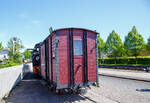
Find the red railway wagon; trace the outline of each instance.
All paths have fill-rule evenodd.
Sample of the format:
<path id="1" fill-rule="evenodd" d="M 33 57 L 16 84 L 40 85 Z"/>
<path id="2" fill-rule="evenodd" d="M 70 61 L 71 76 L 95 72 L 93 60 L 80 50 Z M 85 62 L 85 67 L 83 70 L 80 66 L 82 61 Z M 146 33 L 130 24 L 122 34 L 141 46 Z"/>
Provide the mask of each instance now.
<path id="1" fill-rule="evenodd" d="M 85 86 L 85 87 L 94 84 L 98 84 L 98 80 L 97 59 L 97 32 L 81 28 L 65 28 L 63 29 L 58 29 L 53 31 L 43 42 L 40 46 L 40 58 L 41 62 L 40 67 L 40 74 L 48 83 L 52 87 L 56 89 L 56 90 L 65 89 L 78 89 Z"/>

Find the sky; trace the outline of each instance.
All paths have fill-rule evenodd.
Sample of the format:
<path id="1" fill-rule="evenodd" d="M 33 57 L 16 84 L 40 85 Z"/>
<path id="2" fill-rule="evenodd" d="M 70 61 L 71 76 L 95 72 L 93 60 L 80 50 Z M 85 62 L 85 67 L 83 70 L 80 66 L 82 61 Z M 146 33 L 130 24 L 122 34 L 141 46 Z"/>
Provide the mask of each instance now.
<path id="1" fill-rule="evenodd" d="M 0 43 L 1 41 L 6 48 L 8 40 L 12 37 L 17 37 L 21 39 L 23 44 L 26 48 L 33 48 L 35 44 L 44 40 L 49 34 L 49 28 L 51 27 L 55 29 L 70 27 L 86 28 L 88 29 L 95 30 L 100 33 L 101 38 L 106 41 L 108 35 L 114 30 L 118 33 L 123 41 L 125 37 L 132 28 L 134 24 L 138 31 L 143 37 L 146 43 L 148 38 L 150 35 L 150 0 L 1 0 L 0 3 Z"/>

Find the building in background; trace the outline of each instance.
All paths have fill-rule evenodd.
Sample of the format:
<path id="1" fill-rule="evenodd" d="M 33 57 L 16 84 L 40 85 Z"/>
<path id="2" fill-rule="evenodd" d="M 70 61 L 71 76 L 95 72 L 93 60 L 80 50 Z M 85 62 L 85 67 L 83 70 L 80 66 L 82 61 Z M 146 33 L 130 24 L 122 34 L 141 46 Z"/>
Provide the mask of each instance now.
<path id="1" fill-rule="evenodd" d="M 0 61 L 4 60 L 5 59 L 9 59 L 9 55 L 8 57 L 9 52 L 9 48 L 4 48 L 0 53 Z"/>

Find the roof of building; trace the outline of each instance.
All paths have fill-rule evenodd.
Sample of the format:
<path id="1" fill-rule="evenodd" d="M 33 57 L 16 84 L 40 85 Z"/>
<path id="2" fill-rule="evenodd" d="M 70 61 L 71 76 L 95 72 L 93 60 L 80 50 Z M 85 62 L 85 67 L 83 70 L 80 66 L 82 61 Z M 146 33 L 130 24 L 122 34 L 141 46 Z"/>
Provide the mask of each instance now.
<path id="1" fill-rule="evenodd" d="M 11 49 L 7 48 L 3 48 L 2 51 L 5 50 L 9 51 Z"/>

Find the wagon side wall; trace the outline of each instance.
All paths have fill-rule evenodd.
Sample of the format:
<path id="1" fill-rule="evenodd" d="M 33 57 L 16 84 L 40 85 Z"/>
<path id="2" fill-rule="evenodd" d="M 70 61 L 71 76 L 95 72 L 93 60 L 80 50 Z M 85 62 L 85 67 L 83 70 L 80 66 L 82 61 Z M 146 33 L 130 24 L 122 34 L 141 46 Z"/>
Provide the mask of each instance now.
<path id="1" fill-rule="evenodd" d="M 42 77 L 51 81 L 50 83 L 56 84 L 57 88 L 58 89 L 65 88 L 69 88 L 70 86 L 71 80 L 71 76 L 70 57 L 70 30 L 72 29 L 60 29 L 62 30 L 57 30 L 50 35 L 50 36 L 46 38 L 46 50 L 45 48 L 45 44 L 43 43 L 40 48 L 41 55 L 41 68 L 40 72 Z M 85 79 L 84 75 L 85 71 L 85 67 L 84 62 L 85 62 L 84 58 L 84 33 L 86 30 L 87 40 L 87 68 L 88 70 L 86 74 L 88 75 L 88 83 L 92 83 L 97 82 L 97 63 L 96 59 L 97 54 L 96 47 L 96 42 L 97 34 L 94 32 L 88 30 L 80 29 L 73 29 L 73 40 L 82 40 L 83 42 L 83 58 L 81 55 L 79 61 L 77 60 L 79 57 L 73 57 L 77 59 L 74 62 L 74 68 L 77 68 L 81 61 L 81 69 L 78 70 L 78 73 L 74 72 L 75 73 L 76 73 L 74 77 L 77 78 L 75 81 L 76 84 L 84 84 L 85 82 L 84 78 Z M 48 70 L 48 78 L 46 78 L 46 66 Z M 45 49 L 47 58 L 46 61 L 48 62 L 45 62 Z M 46 65 L 47 63 L 47 67 Z"/>
<path id="2" fill-rule="evenodd" d="M 51 35 L 50 37 L 49 35 L 47 44 L 48 46 L 48 51 L 47 52 L 49 53 L 48 58 L 48 68 L 49 66 L 48 70 L 49 68 L 49 74 L 48 72 L 49 78 L 49 80 L 52 81 L 52 74 L 51 76 L 52 70 L 52 66 L 51 68 L 52 64 L 52 60 L 51 49 Z"/>
<path id="3" fill-rule="evenodd" d="M 97 80 L 97 69 L 96 56 L 97 56 L 96 53 L 97 53 L 96 50 L 96 42 L 97 34 L 96 34 L 92 32 L 88 31 L 87 34 L 87 57 L 88 61 L 87 59 L 88 65 L 88 81 L 91 82 L 96 82 Z"/>
<path id="4" fill-rule="evenodd" d="M 59 39 L 58 48 L 59 66 L 59 84 L 61 87 L 65 86 L 65 87 L 69 85 L 70 83 L 70 55 L 69 51 L 70 53 L 69 48 L 69 29 L 65 29 L 63 30 L 59 30 L 58 33 L 58 41 Z"/>
<path id="5" fill-rule="evenodd" d="M 52 45 L 51 43 L 52 48 L 52 68 L 53 74 L 52 72 L 53 77 L 53 81 L 56 85 L 56 33 L 55 33 L 52 35 L 51 36 L 52 40 L 51 38 L 52 42 L 51 41 Z"/>
<path id="6" fill-rule="evenodd" d="M 40 58 L 41 64 L 40 69 L 40 73 L 43 78 L 46 79 L 45 70 L 45 63 L 46 65 L 45 60 L 45 44 L 43 43 L 40 48 Z"/>

